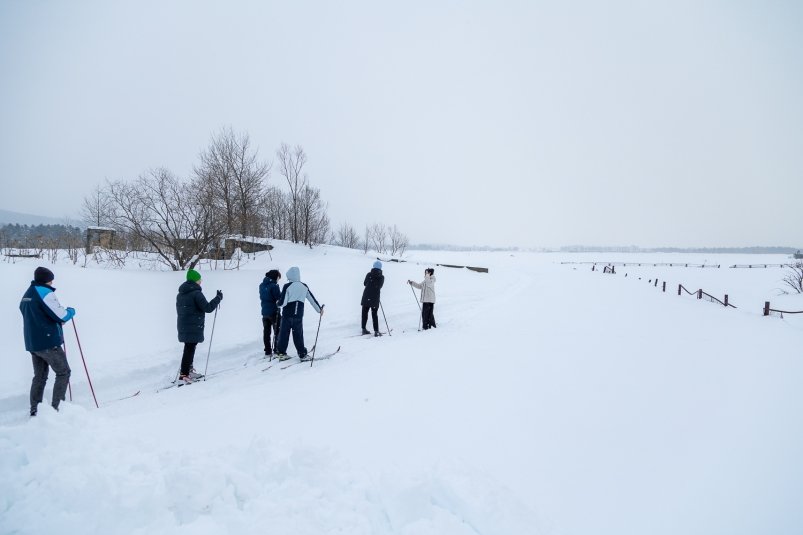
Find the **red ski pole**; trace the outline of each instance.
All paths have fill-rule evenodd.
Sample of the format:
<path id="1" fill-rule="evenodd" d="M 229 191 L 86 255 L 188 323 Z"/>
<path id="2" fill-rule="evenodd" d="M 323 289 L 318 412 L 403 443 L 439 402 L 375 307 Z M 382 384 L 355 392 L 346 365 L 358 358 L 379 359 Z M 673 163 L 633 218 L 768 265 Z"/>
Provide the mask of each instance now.
<path id="1" fill-rule="evenodd" d="M 73 317 L 72 321 L 77 341 L 83 364 L 87 377 L 88 381 L 93 397 L 97 409 L 99 407 L 91 381 L 86 363 L 85 361 L 76 326 Z"/>

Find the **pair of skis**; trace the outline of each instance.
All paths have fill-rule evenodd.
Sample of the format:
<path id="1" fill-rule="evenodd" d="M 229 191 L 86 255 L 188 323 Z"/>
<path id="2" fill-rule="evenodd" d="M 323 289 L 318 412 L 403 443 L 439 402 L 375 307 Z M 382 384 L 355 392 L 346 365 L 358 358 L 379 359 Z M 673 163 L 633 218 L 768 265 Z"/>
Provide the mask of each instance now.
<path id="1" fill-rule="evenodd" d="M 326 354 L 320 356 L 310 357 L 304 359 L 300 359 L 294 362 L 279 367 L 283 370 L 295 365 L 310 362 L 321 360 L 325 360 L 331 358 L 340 352 L 341 346 L 339 346 L 336 350 Z M 263 372 L 273 367 L 273 364 L 272 364 L 262 370 Z"/>

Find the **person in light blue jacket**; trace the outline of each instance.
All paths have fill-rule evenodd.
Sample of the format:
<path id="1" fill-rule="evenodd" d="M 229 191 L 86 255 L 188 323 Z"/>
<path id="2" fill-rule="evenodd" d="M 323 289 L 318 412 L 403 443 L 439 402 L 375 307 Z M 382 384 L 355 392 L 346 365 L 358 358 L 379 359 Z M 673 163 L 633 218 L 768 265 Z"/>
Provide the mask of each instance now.
<path id="1" fill-rule="evenodd" d="M 300 281 L 300 271 L 298 267 L 291 267 L 286 274 L 289 282 L 284 285 L 278 302 L 282 312 L 282 317 L 279 337 L 276 346 L 276 353 L 280 360 L 285 360 L 289 358 L 286 353 L 289 342 L 290 331 L 292 331 L 294 344 L 299 356 L 303 360 L 307 358 L 307 350 L 304 345 L 303 320 L 305 301 L 309 302 L 318 313 L 323 314 L 323 305 L 320 305 L 306 284 Z"/>
<path id="2" fill-rule="evenodd" d="M 56 289 L 52 286 L 54 275 L 52 271 L 43 267 L 37 267 L 34 273 L 34 278 L 21 300 L 19 308 L 23 317 L 25 348 L 31 353 L 34 374 L 30 392 L 30 416 L 36 416 L 38 405 L 42 402 L 49 369 L 52 368 L 56 376 L 52 398 L 52 407 L 58 411 L 59 403 L 64 400 L 71 372 L 65 353 L 62 347 L 64 341 L 62 325 L 72 319 L 76 312 L 72 307 L 63 308 L 54 294 Z"/>

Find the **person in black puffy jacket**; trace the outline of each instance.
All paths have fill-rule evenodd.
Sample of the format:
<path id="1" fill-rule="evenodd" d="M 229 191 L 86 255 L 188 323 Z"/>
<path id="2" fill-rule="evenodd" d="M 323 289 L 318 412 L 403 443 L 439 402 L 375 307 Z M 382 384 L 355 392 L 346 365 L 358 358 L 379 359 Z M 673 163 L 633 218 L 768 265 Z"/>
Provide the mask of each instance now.
<path id="1" fill-rule="evenodd" d="M 363 335 L 371 334 L 366 328 L 368 315 L 368 311 L 371 310 L 374 333 L 375 336 L 379 336 L 378 309 L 380 305 L 380 295 L 381 289 L 384 283 L 384 276 L 382 272 L 382 263 L 378 260 L 375 261 L 371 270 L 366 276 L 364 280 L 364 289 L 361 303 L 362 307 L 361 326 Z"/>
<path id="2" fill-rule="evenodd" d="M 207 302 L 201 290 L 201 276 L 197 271 L 189 269 L 186 276 L 187 280 L 179 288 L 176 300 L 178 340 L 184 344 L 184 348 L 179 376 L 179 380 L 186 382 L 191 382 L 201 377 L 193 368 L 193 362 L 197 344 L 204 341 L 205 314 L 213 312 L 221 301 L 223 297 L 222 292 L 218 290 L 215 298 Z"/>
<path id="3" fill-rule="evenodd" d="M 281 275 L 278 270 L 273 269 L 267 272 L 262 282 L 259 286 L 259 289 L 263 327 L 263 335 L 264 353 L 267 356 L 272 354 L 272 349 L 271 338 L 273 338 L 274 346 L 279 334 L 281 317 L 277 302 L 281 295 L 281 291 L 278 284 Z"/>

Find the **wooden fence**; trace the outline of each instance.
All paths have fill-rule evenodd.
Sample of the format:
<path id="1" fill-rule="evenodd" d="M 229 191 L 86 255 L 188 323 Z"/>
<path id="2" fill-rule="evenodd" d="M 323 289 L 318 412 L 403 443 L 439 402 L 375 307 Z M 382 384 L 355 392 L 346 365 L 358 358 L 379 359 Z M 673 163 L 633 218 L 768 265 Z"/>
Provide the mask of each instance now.
<path id="1" fill-rule="evenodd" d="M 785 311 L 771 308 L 769 300 L 764 303 L 763 316 L 769 316 L 775 314 L 779 315 L 782 319 L 784 314 L 803 314 L 803 311 Z"/>

